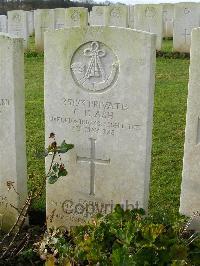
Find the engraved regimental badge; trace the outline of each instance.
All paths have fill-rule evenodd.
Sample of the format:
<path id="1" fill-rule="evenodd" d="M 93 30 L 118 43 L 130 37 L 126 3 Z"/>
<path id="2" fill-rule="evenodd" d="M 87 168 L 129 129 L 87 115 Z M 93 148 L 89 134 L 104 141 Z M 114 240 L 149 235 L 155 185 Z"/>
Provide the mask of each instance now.
<path id="1" fill-rule="evenodd" d="M 17 23 L 19 23 L 21 20 L 21 16 L 19 14 L 15 13 L 12 18 L 14 22 L 15 21 Z"/>
<path id="2" fill-rule="evenodd" d="M 119 63 L 117 57 L 111 49 L 107 46 L 101 42 L 93 41 L 94 42 L 89 42 L 82 45 L 76 50 L 72 58 L 71 63 L 71 70 L 72 76 L 77 85 L 81 88 L 87 91 L 94 93 L 98 93 L 106 91 L 110 87 L 116 82 L 118 76 L 119 70 Z"/>

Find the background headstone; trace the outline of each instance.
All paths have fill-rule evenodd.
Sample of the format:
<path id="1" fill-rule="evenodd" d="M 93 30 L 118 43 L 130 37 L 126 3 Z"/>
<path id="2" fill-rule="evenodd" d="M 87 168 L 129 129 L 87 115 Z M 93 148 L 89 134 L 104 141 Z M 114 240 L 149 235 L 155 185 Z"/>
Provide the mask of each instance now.
<path id="1" fill-rule="evenodd" d="M 105 25 L 108 26 L 124 27 L 128 27 L 128 7 L 125 5 L 112 5 L 110 6 L 106 6 L 105 9 Z"/>
<path id="2" fill-rule="evenodd" d="M 26 11 L 20 10 L 13 10 L 7 12 L 8 18 L 8 32 L 10 35 L 18 37 L 23 38 L 24 42 L 24 48 L 27 49 L 28 47 L 28 39 L 29 35 L 28 30 L 28 16 Z"/>
<path id="3" fill-rule="evenodd" d="M 155 64 L 155 49 L 156 35 L 118 27 L 88 27 L 84 28 L 74 27 L 59 31 L 45 33 L 45 125 L 46 145 L 49 145 L 49 136 L 51 132 L 55 133 L 57 144 L 64 140 L 75 145 L 74 149 L 62 156 L 62 160 L 67 167 L 68 175 L 60 179 L 53 185 L 47 184 L 47 213 L 49 226 L 68 226 L 78 224 L 97 212 L 108 213 L 116 203 L 124 204 L 124 208 L 141 207 L 147 209 L 148 202 L 150 171 L 153 104 Z M 50 158 L 46 159 L 46 170 L 50 163 Z"/>
<path id="4" fill-rule="evenodd" d="M 103 6 L 93 6 L 89 16 L 89 24 L 95 26 L 101 25 L 104 26 L 105 24 L 105 8 L 107 7 Z"/>
<path id="5" fill-rule="evenodd" d="M 181 191 L 180 206 L 180 212 L 185 215 L 192 216 L 194 212 L 200 212 L 200 160 L 200 96 L 200 92 L 199 88 L 200 80 L 200 49 L 199 51 L 200 43 L 200 28 L 192 30 L 192 36 L 190 61 L 189 89 L 188 87 L 187 113 L 186 120 L 185 140 L 184 151 L 183 170 Z"/>
<path id="6" fill-rule="evenodd" d="M 134 6 L 129 6 L 128 9 L 128 27 L 134 29 Z"/>
<path id="7" fill-rule="evenodd" d="M 0 34 L 0 114 L 0 119 L 1 123 L 0 130 L 0 228 L 7 230 L 14 224 L 18 216 L 18 211 L 16 210 L 21 208 L 25 202 L 27 195 L 27 184 L 26 161 L 26 154 L 25 147 L 26 143 L 25 138 L 25 107 L 24 84 L 24 75 L 23 40 L 15 37 L 11 38 L 7 35 Z"/>
<path id="8" fill-rule="evenodd" d="M 200 7 L 199 3 L 192 3 L 187 2 L 189 3 L 179 3 L 175 4 L 174 22 L 173 43 L 173 49 L 174 51 L 183 52 L 190 52 L 191 36 L 191 32 L 193 28 L 199 27 L 200 11 Z"/>
<path id="9" fill-rule="evenodd" d="M 8 29 L 7 28 L 7 16 L 5 15 L 0 15 L 0 32 L 8 33 L 7 32 Z"/>
<path id="10" fill-rule="evenodd" d="M 174 4 L 170 4 L 171 3 L 167 4 L 163 4 L 163 18 L 164 28 L 163 37 L 173 37 L 173 29 L 174 13 Z"/>
<path id="11" fill-rule="evenodd" d="M 162 5 L 152 4 L 146 4 L 142 5 L 138 4 L 140 5 L 135 5 L 134 12 L 134 25 L 135 29 L 149 32 L 154 33 L 157 35 L 156 48 L 157 50 L 161 50 L 162 45 L 163 31 L 163 9 Z"/>
<path id="12" fill-rule="evenodd" d="M 28 30 L 29 36 L 32 36 L 34 33 L 34 11 L 27 11 L 28 19 Z"/>
<path id="13" fill-rule="evenodd" d="M 34 15 L 35 33 L 35 42 L 36 50 L 41 51 L 45 50 L 44 49 L 44 32 L 49 30 L 53 30 L 55 26 L 54 10 L 52 9 L 38 9 L 34 11 Z"/>
<path id="14" fill-rule="evenodd" d="M 65 14 L 65 27 L 81 26 L 83 27 L 88 25 L 88 9 L 87 9 L 83 7 L 69 7 L 71 8 L 67 8 Z"/>
<path id="15" fill-rule="evenodd" d="M 56 8 L 55 10 L 54 8 L 55 22 L 55 29 L 60 29 L 65 27 L 65 13 L 66 9 L 64 8 Z"/>

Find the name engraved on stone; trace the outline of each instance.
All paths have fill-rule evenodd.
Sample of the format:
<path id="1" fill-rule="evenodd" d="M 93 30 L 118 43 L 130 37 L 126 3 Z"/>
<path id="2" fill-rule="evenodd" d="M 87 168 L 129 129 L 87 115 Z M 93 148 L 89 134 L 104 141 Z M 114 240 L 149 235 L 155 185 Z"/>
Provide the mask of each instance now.
<path id="1" fill-rule="evenodd" d="M 95 145 L 96 139 L 90 138 L 89 139 L 91 144 L 90 153 L 90 157 L 83 157 L 77 156 L 77 162 L 89 162 L 90 164 L 90 195 L 95 195 L 95 165 L 97 164 L 101 164 L 106 165 L 110 164 L 110 159 L 106 160 L 100 159 L 96 159 L 96 149 Z"/>
<path id="2" fill-rule="evenodd" d="M 129 109 L 128 104 L 119 102 L 114 102 L 94 100 L 90 100 L 82 98 L 63 98 L 62 100 L 64 104 L 67 108 L 70 107 L 70 111 L 71 115 L 67 117 L 63 116 L 58 116 L 54 115 L 49 117 L 49 121 L 53 121 L 55 123 L 64 124 L 69 127 L 74 131 L 80 131 L 86 134 L 89 133 L 97 133 L 101 135 L 108 135 L 113 136 L 117 133 L 121 133 L 121 130 L 128 132 L 137 131 L 141 129 L 142 125 L 136 123 L 132 124 L 120 121 L 114 117 L 119 113 L 124 113 L 124 116 Z"/>
<path id="3" fill-rule="evenodd" d="M 44 34 L 44 32 L 49 31 L 50 28 L 48 26 L 42 25 L 40 28 L 40 32 L 41 40 L 43 38 Z"/>
<path id="4" fill-rule="evenodd" d="M 56 23 L 56 29 L 60 29 L 64 28 L 64 23 Z"/>
<path id="5" fill-rule="evenodd" d="M 108 135 L 113 136 L 117 133 L 120 134 L 121 130 L 132 133 L 132 131 L 136 131 L 141 130 L 142 125 L 137 123 L 132 124 L 120 121 L 114 117 L 119 113 L 124 113 L 124 116 L 129 109 L 128 104 L 119 102 L 115 102 L 94 100 L 90 100 L 82 98 L 63 98 L 62 100 L 64 105 L 68 108 L 70 108 L 70 113 L 71 115 L 67 117 L 63 116 L 58 116 L 54 115 L 49 117 L 49 121 L 51 121 L 55 123 L 64 124 L 69 127 L 74 131 L 80 131 L 86 134 L 89 133 L 97 133 L 101 135 Z"/>
<path id="6" fill-rule="evenodd" d="M 119 63 L 117 57 L 110 48 L 100 42 L 95 41 L 89 42 L 84 44 L 80 46 L 74 54 L 71 61 L 71 70 L 72 76 L 77 85 L 81 88 L 89 92 L 96 93 L 100 93 L 105 91 L 115 83 L 117 79 L 119 70 Z"/>

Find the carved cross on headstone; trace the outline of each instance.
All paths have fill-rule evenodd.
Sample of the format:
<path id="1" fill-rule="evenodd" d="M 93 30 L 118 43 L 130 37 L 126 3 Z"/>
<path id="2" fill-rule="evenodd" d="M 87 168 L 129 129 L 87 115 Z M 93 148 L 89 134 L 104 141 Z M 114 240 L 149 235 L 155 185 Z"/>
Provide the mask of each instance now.
<path id="1" fill-rule="evenodd" d="M 187 43 L 187 37 L 191 35 L 191 33 L 187 33 L 188 29 L 184 29 L 184 33 L 181 35 L 183 35 L 185 39 L 185 43 Z"/>
<path id="2" fill-rule="evenodd" d="M 96 146 L 95 148 L 96 139 L 90 138 L 89 139 L 91 144 L 90 153 L 90 157 L 83 157 L 77 156 L 77 162 L 89 162 L 90 164 L 90 195 L 95 195 L 95 168 L 96 164 L 103 164 L 105 165 L 110 164 L 110 159 L 106 160 L 100 159 L 96 159 Z"/>

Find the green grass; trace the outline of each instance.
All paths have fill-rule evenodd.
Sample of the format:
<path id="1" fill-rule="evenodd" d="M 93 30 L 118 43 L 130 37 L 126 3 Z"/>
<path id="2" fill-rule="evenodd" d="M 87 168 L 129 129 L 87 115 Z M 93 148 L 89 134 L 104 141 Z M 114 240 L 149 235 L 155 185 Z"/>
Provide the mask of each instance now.
<path id="1" fill-rule="evenodd" d="M 153 142 L 152 157 L 152 172 L 150 192 L 150 213 L 158 214 L 162 217 L 167 216 L 171 219 L 178 216 L 182 165 L 184 136 L 188 75 L 189 60 L 185 59 L 173 59 L 157 58 L 156 81 L 155 95 L 154 114 Z M 27 141 L 28 167 L 28 173 L 31 177 L 34 173 L 34 178 L 29 178 L 29 188 L 40 186 L 41 182 L 40 176 L 44 174 L 44 159 L 37 159 L 35 155 L 36 150 L 43 150 L 44 146 L 44 115 L 43 100 L 44 96 L 43 85 L 43 55 L 35 56 L 28 53 L 25 57 L 26 100 L 26 119 Z M 33 208 L 42 210 L 45 206 L 45 196 L 34 204 Z M 172 44 L 172 40 L 166 40 L 163 46 L 165 51 L 169 51 Z M 31 46 L 31 51 L 34 50 L 32 41 Z M 36 178 L 36 182 L 32 181 Z"/>
<path id="2" fill-rule="evenodd" d="M 173 40 L 167 39 L 163 41 L 162 47 L 162 51 L 167 52 L 172 52 L 173 42 Z"/>
<path id="3" fill-rule="evenodd" d="M 155 213 L 155 212 L 163 214 L 164 209 L 171 217 L 178 214 L 180 191 L 182 165 L 184 138 L 185 122 L 186 111 L 187 89 L 189 64 L 189 60 L 177 59 L 169 59 L 157 58 L 156 83 L 154 105 L 154 116 L 153 139 L 152 164 L 151 194 L 150 201 L 150 210 Z"/>
<path id="4" fill-rule="evenodd" d="M 27 163 L 29 180 L 28 185 L 29 185 L 29 189 L 35 187 L 39 187 L 42 182 L 41 176 L 44 176 L 45 172 L 44 167 L 44 158 L 39 158 L 36 156 L 37 152 L 44 150 L 44 89 L 43 82 L 44 84 L 43 73 L 43 55 L 36 57 L 29 57 L 25 56 L 25 82 L 26 112 L 26 133 L 27 153 L 27 157 L 28 161 Z M 44 208 L 44 196 L 42 200 L 38 201 L 35 207 L 40 208 Z"/>

